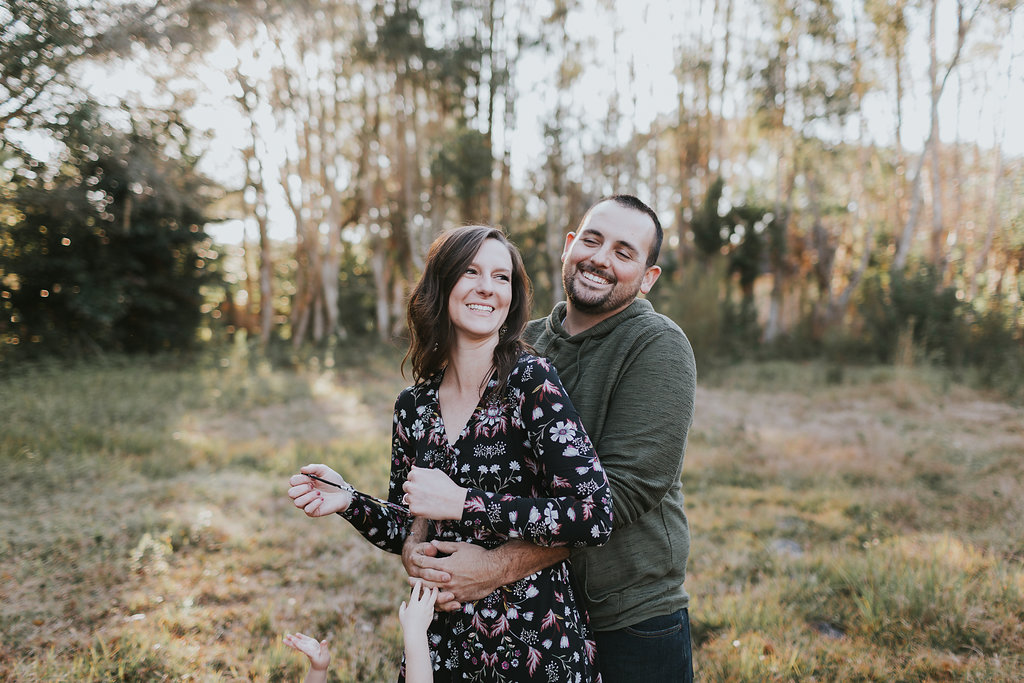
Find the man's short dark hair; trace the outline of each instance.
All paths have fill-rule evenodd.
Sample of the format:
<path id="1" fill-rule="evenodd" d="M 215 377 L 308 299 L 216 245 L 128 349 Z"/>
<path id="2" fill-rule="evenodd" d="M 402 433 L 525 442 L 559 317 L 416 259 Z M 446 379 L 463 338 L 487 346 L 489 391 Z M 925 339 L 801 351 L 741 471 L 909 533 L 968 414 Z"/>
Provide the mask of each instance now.
<path id="1" fill-rule="evenodd" d="M 599 200 L 598 204 L 604 201 L 613 201 L 621 206 L 642 212 L 652 219 L 655 229 L 655 238 L 653 242 L 645 264 L 649 268 L 655 265 L 658 259 L 663 240 L 663 228 L 656 214 L 652 208 L 635 196 L 626 194 L 619 194 L 605 197 Z"/>

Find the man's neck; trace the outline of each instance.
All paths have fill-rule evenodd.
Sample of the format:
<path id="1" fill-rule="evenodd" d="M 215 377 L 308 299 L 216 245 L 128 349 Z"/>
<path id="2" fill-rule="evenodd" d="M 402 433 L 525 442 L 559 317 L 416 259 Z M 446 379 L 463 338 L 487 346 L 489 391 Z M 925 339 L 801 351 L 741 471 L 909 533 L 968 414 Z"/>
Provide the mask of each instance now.
<path id="1" fill-rule="evenodd" d="M 636 300 L 635 298 L 624 306 L 609 312 L 604 312 L 597 314 L 588 314 L 581 311 L 576 308 L 571 301 L 567 301 L 565 317 L 562 322 L 562 327 L 570 336 L 574 336 L 587 330 L 628 308 Z"/>

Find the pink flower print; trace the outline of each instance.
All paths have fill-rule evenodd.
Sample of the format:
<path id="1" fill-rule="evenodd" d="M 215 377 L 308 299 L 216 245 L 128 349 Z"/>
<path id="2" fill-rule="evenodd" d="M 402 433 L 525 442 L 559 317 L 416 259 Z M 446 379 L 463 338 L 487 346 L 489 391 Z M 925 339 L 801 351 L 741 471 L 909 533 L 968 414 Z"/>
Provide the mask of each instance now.
<path id="1" fill-rule="evenodd" d="M 498 434 L 507 431 L 507 417 L 500 402 L 494 401 L 488 404 L 481 412 L 475 431 L 476 436 L 485 436 L 492 437 Z"/>
<path id="2" fill-rule="evenodd" d="M 561 389 L 549 380 L 545 379 L 544 381 L 538 390 L 542 397 L 548 394 L 552 394 L 556 396 L 561 396 Z"/>

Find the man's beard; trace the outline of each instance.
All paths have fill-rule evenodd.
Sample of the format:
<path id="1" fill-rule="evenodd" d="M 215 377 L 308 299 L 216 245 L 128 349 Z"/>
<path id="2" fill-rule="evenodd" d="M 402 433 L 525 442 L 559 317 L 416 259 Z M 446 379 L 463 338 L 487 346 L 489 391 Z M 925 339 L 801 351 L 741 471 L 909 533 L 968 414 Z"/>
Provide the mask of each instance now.
<path id="1" fill-rule="evenodd" d="M 572 302 L 574 307 L 582 313 L 591 314 L 599 314 L 616 310 L 632 301 L 637 295 L 639 291 L 639 286 L 633 291 L 619 286 L 619 281 L 612 276 L 595 268 L 585 269 L 576 264 L 575 269 L 563 268 L 563 284 L 567 299 Z M 611 287 L 605 294 L 585 299 L 588 293 L 582 292 L 576 287 L 575 274 L 577 270 L 583 272 L 591 272 L 610 281 Z"/>

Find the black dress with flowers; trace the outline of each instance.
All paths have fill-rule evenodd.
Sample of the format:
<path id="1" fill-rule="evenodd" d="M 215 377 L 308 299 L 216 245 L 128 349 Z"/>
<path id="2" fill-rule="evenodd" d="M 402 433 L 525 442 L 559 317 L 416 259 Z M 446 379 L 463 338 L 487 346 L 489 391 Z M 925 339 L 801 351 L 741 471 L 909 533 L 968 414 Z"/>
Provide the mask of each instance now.
<path id="1" fill-rule="evenodd" d="M 390 552 L 400 553 L 413 519 L 400 503 L 406 478 L 412 466 L 440 468 L 461 486 L 469 488 L 461 520 L 431 521 L 432 537 L 450 541 L 464 541 L 492 548 L 516 537 L 543 546 L 602 545 L 611 533 L 612 502 L 607 479 L 575 410 L 549 362 L 525 353 L 511 372 L 501 396 L 491 396 L 496 377 L 453 446 L 448 443 L 437 399 L 443 371 L 400 393 L 394 415 L 389 499 L 385 502 L 357 492 L 344 515 L 369 541 Z M 482 600 L 464 604 L 459 612 L 436 615 L 428 633 L 435 681 L 600 681 L 589 621 L 573 587 L 567 561 L 500 588 Z M 404 665 L 398 680 L 404 680 Z"/>

